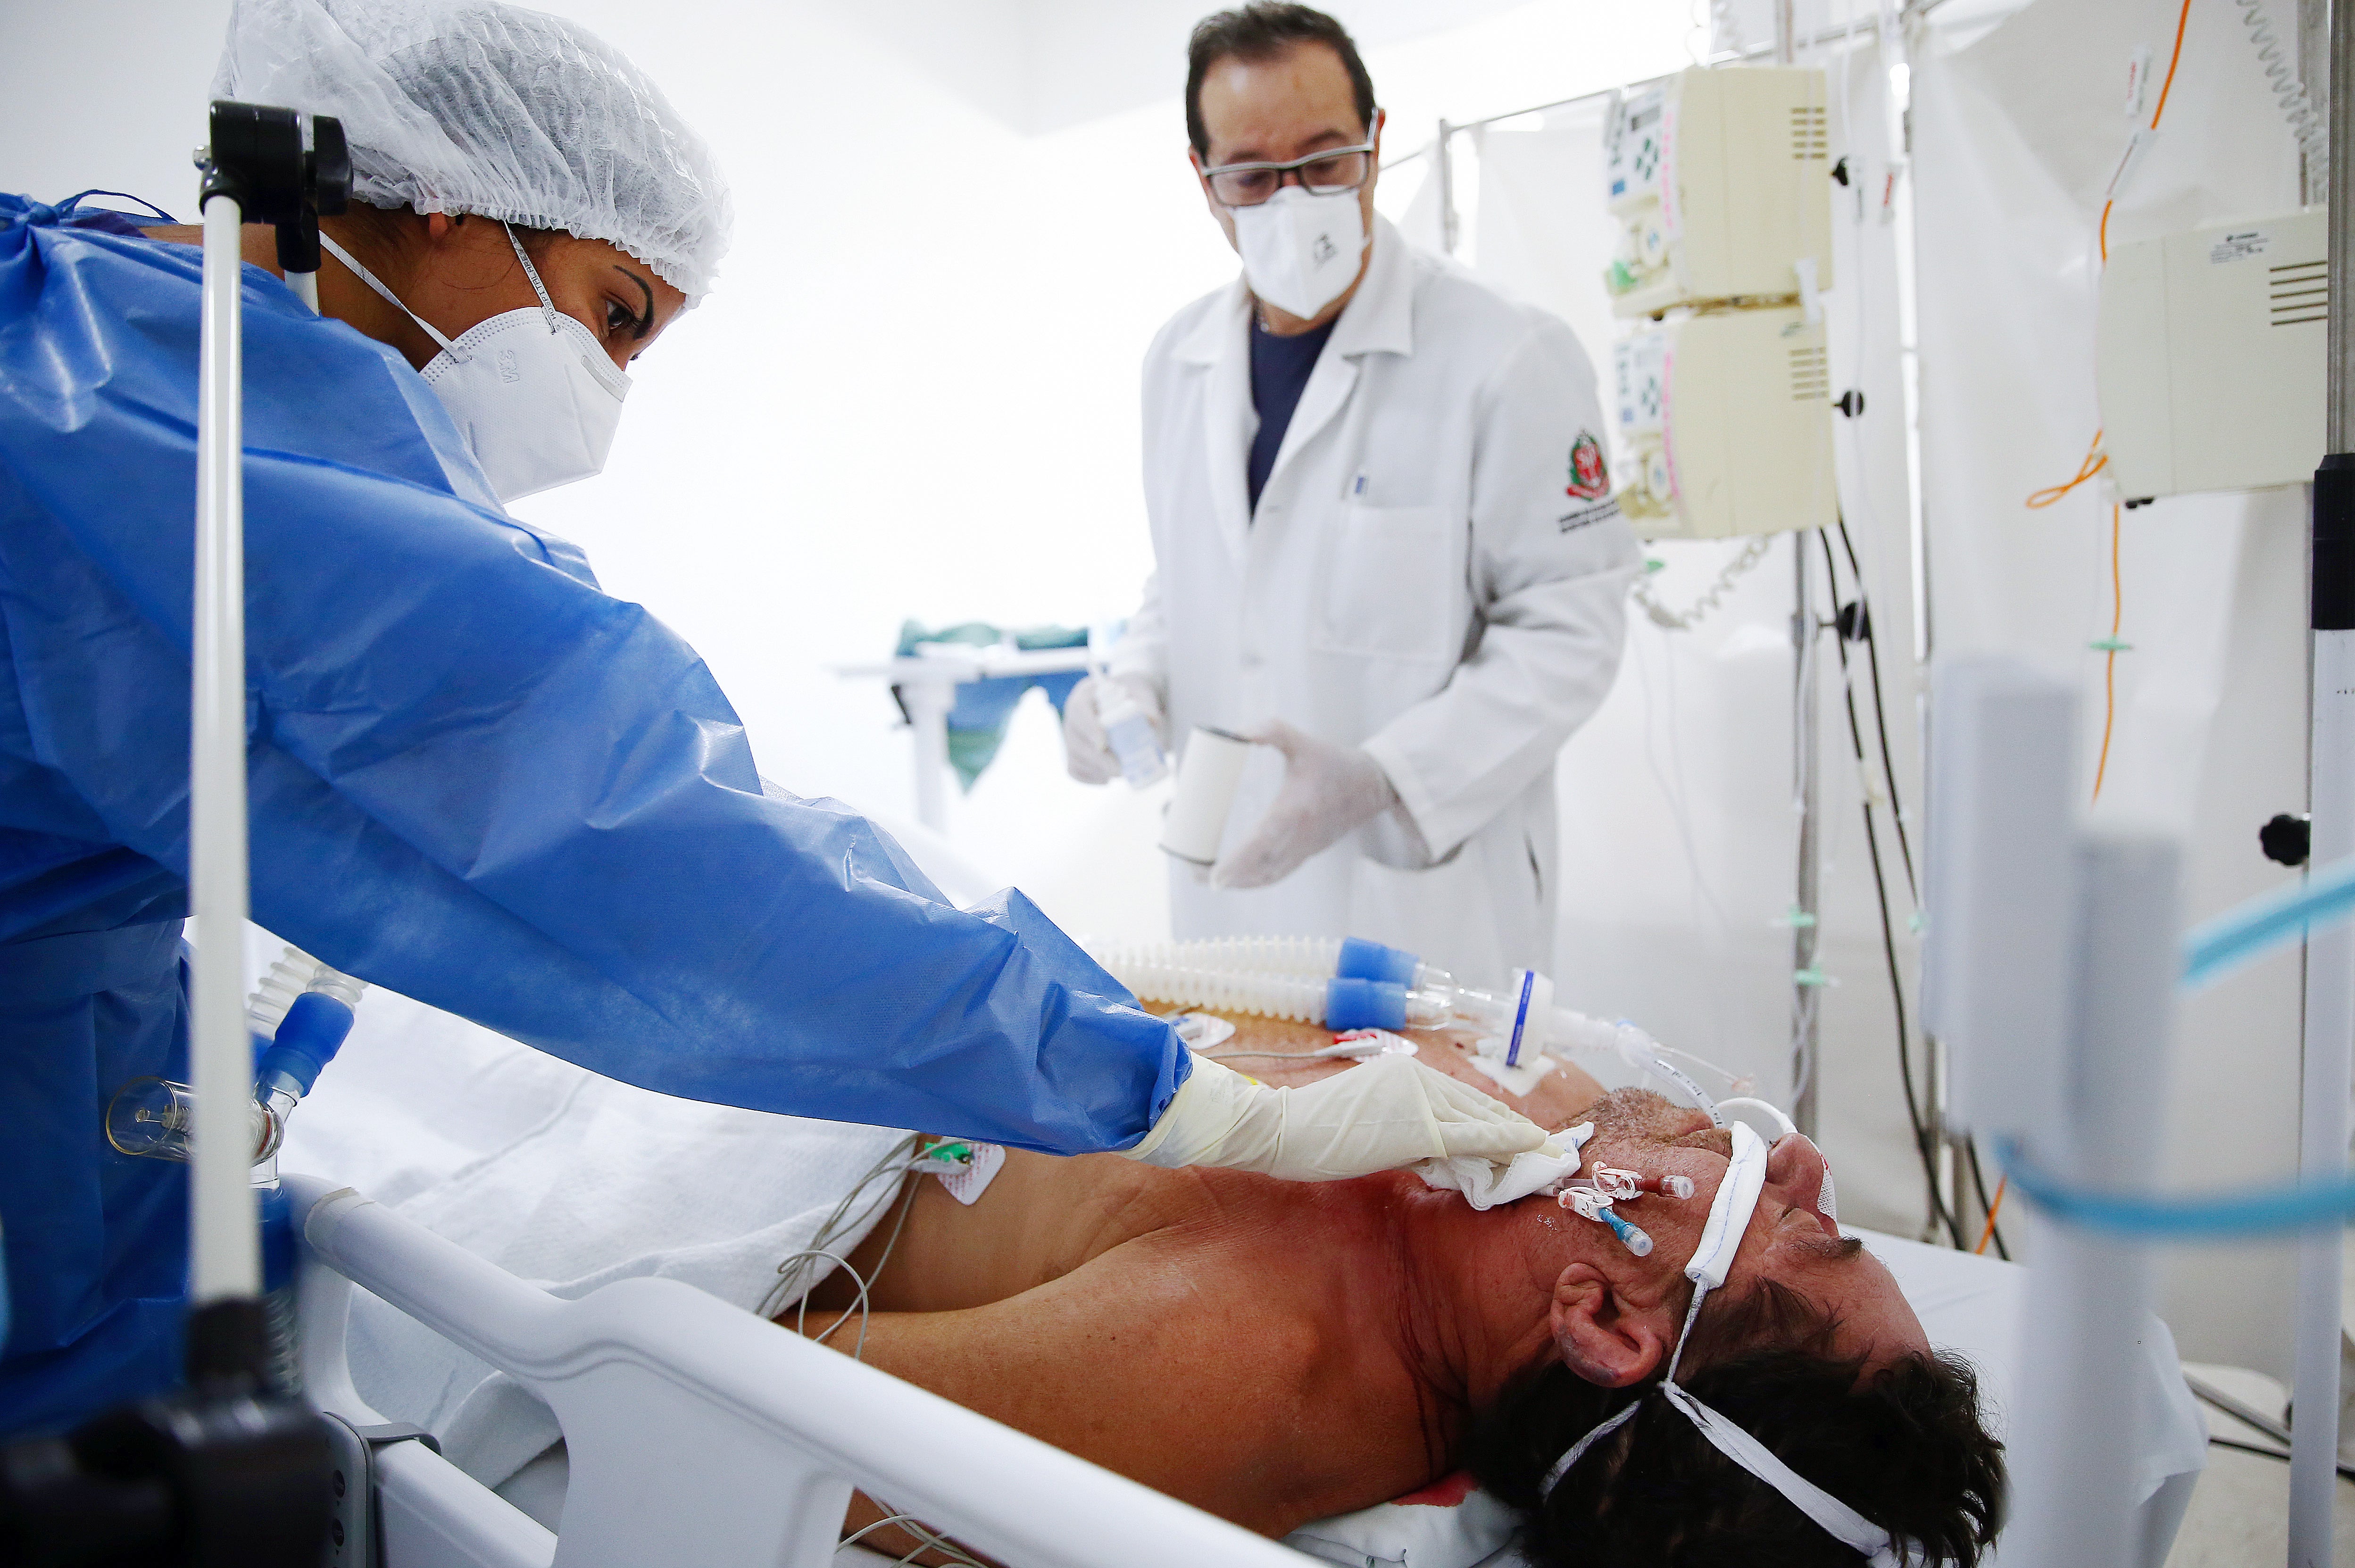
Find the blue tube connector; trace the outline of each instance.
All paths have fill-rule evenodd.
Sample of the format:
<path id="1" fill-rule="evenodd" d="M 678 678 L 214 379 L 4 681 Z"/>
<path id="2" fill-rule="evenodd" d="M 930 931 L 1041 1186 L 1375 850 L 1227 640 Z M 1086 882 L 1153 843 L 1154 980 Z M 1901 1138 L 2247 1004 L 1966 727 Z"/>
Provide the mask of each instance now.
<path id="1" fill-rule="evenodd" d="M 1407 990 L 1403 985 L 1337 975 L 1327 986 L 1325 1027 L 1337 1032 L 1370 1028 L 1395 1030 L 1405 1027 Z"/>
<path id="2" fill-rule="evenodd" d="M 1421 963 L 1418 955 L 1365 939 L 1353 937 L 1343 940 L 1336 970 L 1337 977 L 1412 987 Z M 1389 1024 L 1372 1027 L 1397 1027 Z"/>
<path id="3" fill-rule="evenodd" d="M 298 1096 L 308 1093 L 323 1068 L 333 1060 L 353 1026 L 353 1008 L 335 997 L 314 991 L 304 993 L 293 1001 L 260 1063 L 257 1075 L 266 1082 L 272 1073 L 282 1074 L 296 1084 Z"/>

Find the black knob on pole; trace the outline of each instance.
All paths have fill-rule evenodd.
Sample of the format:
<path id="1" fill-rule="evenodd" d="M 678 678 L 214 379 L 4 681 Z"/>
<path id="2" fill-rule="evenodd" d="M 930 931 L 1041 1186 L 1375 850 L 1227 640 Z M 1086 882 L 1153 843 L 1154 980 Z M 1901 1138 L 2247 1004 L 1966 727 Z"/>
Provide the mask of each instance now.
<path id="1" fill-rule="evenodd" d="M 2296 867 L 2305 865 L 2310 855 L 2310 820 L 2306 815 L 2277 814 L 2261 827 L 2258 835 L 2261 849 L 2268 859 L 2286 866 Z"/>

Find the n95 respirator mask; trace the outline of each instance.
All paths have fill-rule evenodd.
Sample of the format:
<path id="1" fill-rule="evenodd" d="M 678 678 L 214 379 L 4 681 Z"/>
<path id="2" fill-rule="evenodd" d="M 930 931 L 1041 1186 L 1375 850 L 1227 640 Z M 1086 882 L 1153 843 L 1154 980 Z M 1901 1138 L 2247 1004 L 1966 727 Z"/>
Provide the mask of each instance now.
<path id="1" fill-rule="evenodd" d="M 1259 300 L 1298 318 L 1311 319 L 1349 287 L 1358 275 L 1368 240 L 1357 190 L 1318 196 L 1297 185 L 1284 185 L 1263 203 L 1231 208 L 1237 245 L 1251 288 Z"/>
<path id="2" fill-rule="evenodd" d="M 489 317 L 457 338 L 421 372 L 444 404 L 500 500 L 511 501 L 600 473 L 610 451 L 629 383 L 581 324 L 561 312 L 527 307 Z"/>
<path id="3" fill-rule="evenodd" d="M 490 316 L 453 340 L 425 321 L 331 238 L 322 233 L 320 243 L 373 290 L 409 315 L 442 350 L 420 372 L 440 399 L 499 500 L 508 502 L 598 474 L 607 459 L 630 383 L 584 325 L 554 307 L 535 266 L 509 229 L 506 235 L 541 303 Z"/>

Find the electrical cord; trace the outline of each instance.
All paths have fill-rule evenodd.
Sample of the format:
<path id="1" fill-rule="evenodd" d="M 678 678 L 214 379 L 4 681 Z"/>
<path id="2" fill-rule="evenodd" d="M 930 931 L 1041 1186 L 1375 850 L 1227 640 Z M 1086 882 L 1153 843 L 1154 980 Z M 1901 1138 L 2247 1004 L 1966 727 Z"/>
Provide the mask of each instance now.
<path id="1" fill-rule="evenodd" d="M 1877 654 L 1877 634 L 1860 561 L 1844 515 L 1836 523 L 1857 590 L 1855 624 L 1860 633 L 1872 684 L 1871 699 L 1883 779 L 1891 804 L 1891 818 L 1907 875 L 1908 890 L 1918 911 L 1920 902 L 1919 889 L 1887 722 L 1885 690 Z M 1984 1214 L 2000 1210 L 2000 1195 L 1990 1202 L 1975 1140 L 1966 1138 L 1963 1143 L 1975 1192 Z M 2003 1235 L 1990 1219 L 1976 1250 L 1983 1254 L 1991 1239 L 1998 1256 L 2009 1262 L 2011 1256 Z M 1909 1112 L 1920 1125 L 1923 1144 L 1929 1143 L 1927 1114 L 1914 1110 L 1917 1100 L 1907 1074 Z M 1948 1213 L 1949 1232 L 1959 1248 L 1959 1215 Z M 1924 1166 L 1935 1194 L 1934 1158 Z M 1884 893 L 1884 944 L 1894 935 L 1888 930 Z M 1907 1035 L 1901 1022 L 1901 1066 Z M 1897 970 L 1891 958 L 1892 987 Z M 1838 603 L 1835 581 L 1834 603 Z"/>
<path id="2" fill-rule="evenodd" d="M 860 1318 L 858 1333 L 850 1354 L 854 1360 L 861 1360 L 871 1320 L 873 1282 L 834 1247 L 842 1236 L 863 1226 L 877 1208 L 898 1199 L 898 1215 L 872 1269 L 878 1281 L 895 1250 L 911 1211 L 917 1188 L 904 1179 L 926 1156 L 922 1134 L 912 1134 L 898 1141 L 853 1184 L 813 1235 L 811 1245 L 786 1255 L 778 1264 L 779 1282 L 763 1300 L 762 1316 L 771 1317 L 783 1308 L 782 1296 L 799 1290 L 796 1331 L 823 1345 L 855 1314 Z M 936 1550 L 963 1568 L 989 1568 L 956 1542 L 880 1499 L 870 1499 L 886 1509 L 886 1515 L 838 1541 L 838 1547 L 850 1545 L 888 1526 L 900 1528 L 918 1541 L 894 1566 L 909 1564 L 925 1550 Z M 855 1288 L 853 1302 L 818 1333 L 807 1334 L 808 1296 L 818 1279 L 803 1277 L 820 1260 L 833 1264 L 850 1277 Z M 850 1217 L 863 1194 L 879 1179 L 889 1177 L 898 1180 Z"/>
<path id="3" fill-rule="evenodd" d="M 1986 1227 L 1976 1252 L 1983 1255 L 1991 1239 L 1999 1258 L 2011 1262 L 2008 1246 L 1996 1222 L 1996 1214 L 1999 1211 L 2003 1184 L 1999 1178 L 1997 1197 L 1991 1200 L 1984 1179 L 1979 1153 L 1975 1137 L 1966 1137 L 1964 1141 L 1967 1167 L 1975 1193 L 1982 1211 L 1987 1217 Z"/>
<path id="4" fill-rule="evenodd" d="M 1872 794 L 1868 783 L 1861 806 L 1896 1028 L 1897 1054 L 1902 1091 L 1918 1159 L 1922 1164 L 1934 1223 L 1945 1231 L 1955 1250 L 1965 1246 L 1961 1221 L 1947 1209 L 1938 1182 L 1934 1143 L 1915 1083 L 1911 1057 L 1911 1029 L 1903 996 L 1902 971 L 1897 954 L 1884 866 L 1879 844 Z M 1844 630 L 1836 629 L 1834 639 L 1839 662 L 1852 752 L 1861 779 L 1867 774 L 1866 754 L 1855 700 L 1853 675 Z M 1842 605 L 1835 556 L 1828 534 L 1817 532 L 1833 606 Z M 1869 603 L 1860 573 L 1855 581 L 1855 623 L 1859 628 L 1870 620 Z"/>
<path id="5" fill-rule="evenodd" d="M 2210 1445 L 2228 1449 L 2276 1460 L 2286 1463 L 2290 1462 L 2292 1456 L 2288 1453 L 2242 1441 L 2211 1435 L 2208 1440 Z M 2338 1475 L 2343 1479 L 2355 1481 L 2355 1467 L 2341 1464 L 2336 1466 Z"/>

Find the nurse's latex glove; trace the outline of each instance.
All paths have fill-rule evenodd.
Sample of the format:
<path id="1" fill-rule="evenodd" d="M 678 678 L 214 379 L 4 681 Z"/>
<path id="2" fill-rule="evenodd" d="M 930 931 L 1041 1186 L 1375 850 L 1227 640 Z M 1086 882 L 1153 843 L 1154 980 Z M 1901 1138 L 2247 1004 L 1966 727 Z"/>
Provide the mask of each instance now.
<path id="1" fill-rule="evenodd" d="M 1310 736 L 1280 720 L 1244 738 L 1276 748 L 1286 757 L 1286 773 L 1281 790 L 1250 837 L 1220 859 L 1210 875 L 1213 887 L 1251 890 L 1273 884 L 1366 822 L 1398 805 L 1400 797 L 1378 762 L 1362 749 L 1337 746 Z"/>
<path id="2" fill-rule="evenodd" d="M 1157 1123 L 1139 1144 L 1123 1153 L 1152 1165 L 1171 1168 L 1191 1165 L 1225 1167 L 1296 1181 L 1343 1179 L 1429 1161 L 1480 1159 L 1506 1168 L 1520 1154 L 1549 1147 L 1549 1134 L 1495 1098 L 1405 1055 L 1382 1055 L 1305 1086 L 1273 1089 L 1209 1059 L 1196 1056 L 1191 1074 Z"/>
<path id="3" fill-rule="evenodd" d="M 1067 770 L 1071 777 L 1084 784 L 1103 784 L 1122 776 L 1120 761 L 1109 744 L 1099 705 L 1107 681 L 1117 684 L 1144 710 L 1155 732 L 1167 748 L 1167 723 L 1160 697 L 1150 682 L 1137 676 L 1090 676 L 1078 683 L 1065 699 L 1062 719 Z"/>

